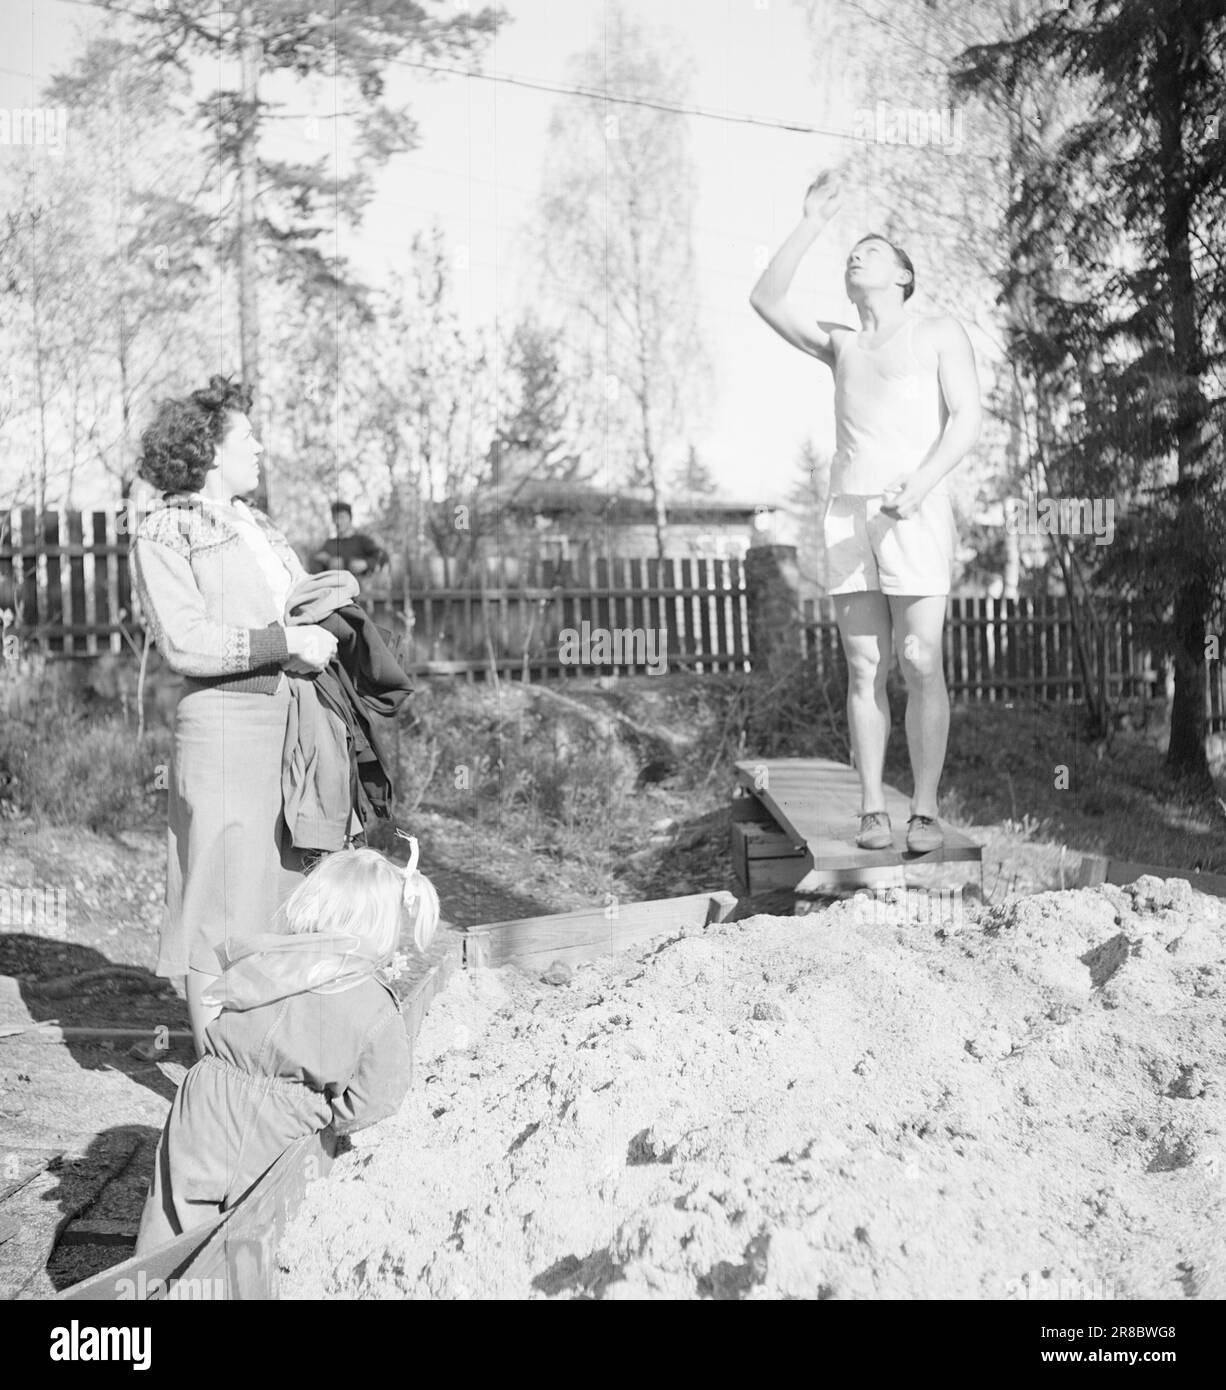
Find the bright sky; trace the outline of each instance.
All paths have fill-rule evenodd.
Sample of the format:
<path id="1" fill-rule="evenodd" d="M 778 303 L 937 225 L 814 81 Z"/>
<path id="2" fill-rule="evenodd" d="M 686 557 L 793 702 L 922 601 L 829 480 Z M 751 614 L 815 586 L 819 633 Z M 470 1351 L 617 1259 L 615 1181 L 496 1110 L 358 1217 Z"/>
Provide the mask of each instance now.
<path id="1" fill-rule="evenodd" d="M 816 171 L 846 147 L 836 139 L 708 118 L 678 117 L 687 121 L 700 189 L 694 229 L 702 315 L 716 377 L 709 413 L 693 430 L 695 443 L 728 493 L 764 501 L 783 497 L 794 482 L 799 445 L 810 434 L 823 445 L 833 436 L 832 389 L 827 369 L 779 340 L 748 307 L 748 294 L 761 266 L 798 220 L 803 192 Z M 360 235 L 339 248 L 369 272 L 398 261 L 413 232 L 438 219 L 451 246 L 465 249 L 469 267 L 459 287 L 469 319 L 508 326 L 523 303 L 524 229 L 539 183 L 549 117 L 566 96 L 495 82 L 401 71 L 396 77 L 419 125 L 421 142 L 415 153 L 397 157 L 383 173 Z M 823 127 L 849 123 L 819 89 L 802 11 L 789 0 L 625 0 L 625 9 L 654 30 L 672 31 L 673 47 L 693 57 L 693 78 L 685 105 Z M 485 71 L 557 83 L 567 82 L 566 61 L 601 36 L 605 0 L 505 0 L 512 19 L 485 58 Z M 33 104 L 40 81 L 65 60 L 77 26 L 91 11 L 67 0 L 5 1 L 0 27 L 0 106 Z M 842 291 L 841 266 L 846 247 L 863 228 L 863 209 L 843 213 L 801 268 L 796 287 L 800 302 L 836 319 L 850 312 Z"/>

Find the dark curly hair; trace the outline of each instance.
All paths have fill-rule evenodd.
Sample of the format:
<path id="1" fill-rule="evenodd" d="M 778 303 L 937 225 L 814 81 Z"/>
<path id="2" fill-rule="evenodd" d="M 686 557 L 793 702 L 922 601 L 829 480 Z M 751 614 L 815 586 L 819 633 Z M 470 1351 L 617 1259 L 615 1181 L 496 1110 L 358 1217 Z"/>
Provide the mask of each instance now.
<path id="1" fill-rule="evenodd" d="M 252 404 L 252 388 L 220 375 L 212 375 L 207 387 L 193 392 L 189 396 L 165 400 L 159 404 L 153 421 L 142 434 L 138 472 L 142 478 L 164 493 L 183 491 L 194 492 L 202 487 L 207 473 L 214 465 L 216 446 L 221 442 L 230 423 L 229 412 L 248 412 Z"/>

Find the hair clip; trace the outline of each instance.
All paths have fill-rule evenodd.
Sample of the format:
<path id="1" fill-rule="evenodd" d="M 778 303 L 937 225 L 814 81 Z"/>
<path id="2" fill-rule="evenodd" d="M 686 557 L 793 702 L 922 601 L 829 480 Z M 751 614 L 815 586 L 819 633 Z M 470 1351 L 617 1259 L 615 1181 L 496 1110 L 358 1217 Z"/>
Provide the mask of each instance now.
<path id="1" fill-rule="evenodd" d="M 415 879 L 419 857 L 419 845 L 416 837 L 397 828 L 395 832 L 398 837 L 408 841 L 410 849 L 409 860 L 404 872 L 404 901 L 409 904 L 416 896 Z"/>

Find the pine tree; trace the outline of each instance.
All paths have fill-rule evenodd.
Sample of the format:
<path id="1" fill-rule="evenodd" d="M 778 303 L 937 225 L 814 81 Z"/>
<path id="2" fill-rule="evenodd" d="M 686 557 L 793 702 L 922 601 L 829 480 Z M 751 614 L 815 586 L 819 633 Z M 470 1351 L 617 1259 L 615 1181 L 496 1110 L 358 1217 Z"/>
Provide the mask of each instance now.
<path id="1" fill-rule="evenodd" d="M 1226 136 L 1220 119 L 1226 14 L 1218 0 L 1084 0 L 1044 15 L 1016 39 L 969 49 L 960 82 L 972 91 L 996 84 L 1041 94 L 1053 74 L 1092 96 L 1089 114 L 1030 130 L 1032 153 L 1009 214 L 1019 252 L 1010 292 L 1026 303 L 1028 323 L 1012 345 L 1034 386 L 1047 480 L 1059 496 L 1109 498 L 1121 512 L 1112 546 L 1095 547 L 1084 563 L 1096 588 L 1131 599 L 1139 615 L 1173 658 L 1176 679 L 1166 766 L 1173 774 L 1207 783 L 1205 678 L 1207 643 L 1226 616 L 1226 473 L 1223 456 L 1226 266 L 1220 229 L 1226 206 Z"/>

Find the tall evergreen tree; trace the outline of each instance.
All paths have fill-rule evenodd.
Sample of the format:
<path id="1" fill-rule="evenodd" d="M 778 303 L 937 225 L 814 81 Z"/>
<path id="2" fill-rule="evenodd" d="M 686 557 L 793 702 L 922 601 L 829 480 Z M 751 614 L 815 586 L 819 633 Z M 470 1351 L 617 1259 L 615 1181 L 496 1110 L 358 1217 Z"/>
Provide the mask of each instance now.
<path id="1" fill-rule="evenodd" d="M 1027 301 L 1030 324 L 1012 343 L 1034 380 L 1039 401 L 1044 461 L 1060 495 L 1110 498 L 1119 510 L 1114 545 L 1097 548 L 1092 576 L 1098 587 L 1130 597 L 1173 660 L 1176 682 L 1166 766 L 1175 775 L 1207 782 L 1205 677 L 1207 656 L 1226 613 L 1226 483 L 1223 466 L 1226 265 L 1221 228 L 1226 205 L 1226 135 L 1221 125 L 1226 16 L 1220 0 L 1075 0 L 1061 10 L 1049 12 L 1012 40 L 968 49 L 959 82 L 972 91 L 996 83 L 1013 90 L 1040 90 L 1052 72 L 1093 92 L 1093 107 L 1058 130 L 1031 130 L 1034 151 L 1009 213 L 1019 251 L 1010 290 Z"/>

